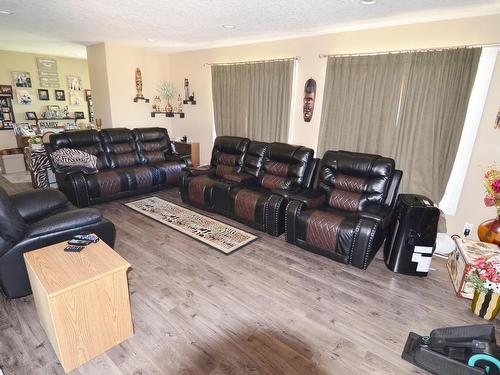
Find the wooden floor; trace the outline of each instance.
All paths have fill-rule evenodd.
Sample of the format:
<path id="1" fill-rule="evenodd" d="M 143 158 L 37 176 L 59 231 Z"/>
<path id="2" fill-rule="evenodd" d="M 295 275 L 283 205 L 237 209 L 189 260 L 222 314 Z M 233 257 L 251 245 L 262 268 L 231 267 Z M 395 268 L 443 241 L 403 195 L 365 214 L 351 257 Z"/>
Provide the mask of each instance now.
<path id="1" fill-rule="evenodd" d="M 288 244 L 283 238 L 275 238 L 216 215 L 211 216 L 256 234 L 261 239 L 228 256 L 125 207 L 122 200 L 98 206 L 117 227 L 116 250 L 133 265 L 129 278 L 135 333 L 133 337 L 77 369 L 71 374 L 288 374 L 425 374 L 399 358 L 409 331 L 427 334 L 432 328 L 485 322 L 470 312 L 469 302 L 456 298 L 442 260 L 435 259 L 432 266 L 436 268 L 427 278 L 409 277 L 389 272 L 378 257 L 366 272 L 343 265 Z M 60 374 L 64 373 L 48 340 L 38 321 L 32 296 L 10 301 L 0 299 L 0 366 L 6 374 Z M 155 194 L 179 204 L 180 198 L 176 189 Z M 10 192 L 23 190 L 27 186 L 9 186 Z M 0 185 L 5 186 L 5 180 L 0 177 Z"/>

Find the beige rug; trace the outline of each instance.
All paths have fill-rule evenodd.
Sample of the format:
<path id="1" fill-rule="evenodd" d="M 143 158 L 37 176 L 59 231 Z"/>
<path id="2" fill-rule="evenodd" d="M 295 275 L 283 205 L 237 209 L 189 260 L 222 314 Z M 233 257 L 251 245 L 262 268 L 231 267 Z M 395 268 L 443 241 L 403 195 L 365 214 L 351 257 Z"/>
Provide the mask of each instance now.
<path id="1" fill-rule="evenodd" d="M 257 236 L 193 211 L 157 197 L 152 197 L 130 202 L 124 205 L 167 226 L 185 234 L 210 246 L 218 250 L 227 255 L 243 247 L 258 238 Z"/>

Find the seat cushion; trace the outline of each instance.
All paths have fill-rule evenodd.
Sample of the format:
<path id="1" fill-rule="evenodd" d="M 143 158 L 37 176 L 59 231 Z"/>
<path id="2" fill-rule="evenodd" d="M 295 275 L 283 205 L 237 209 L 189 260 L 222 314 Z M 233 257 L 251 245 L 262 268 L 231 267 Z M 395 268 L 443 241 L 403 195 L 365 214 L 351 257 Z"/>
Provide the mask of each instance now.
<path id="1" fill-rule="evenodd" d="M 125 167 L 121 169 L 110 169 L 102 171 L 96 174 L 88 175 L 84 175 L 87 185 L 88 192 L 90 198 L 108 197 L 121 192 L 130 190 L 130 180 Z"/>
<path id="2" fill-rule="evenodd" d="M 102 215 L 97 209 L 89 208 L 84 208 L 61 212 L 32 223 L 28 228 L 28 237 L 34 238 L 56 232 L 64 231 L 70 229 L 98 223 L 102 220 Z"/>
<path id="3" fill-rule="evenodd" d="M 152 166 L 147 165 L 145 166 L 137 166 L 124 169 L 124 173 L 128 176 L 130 190 L 138 190 L 150 188 L 158 185 L 161 183 L 160 174 L 160 170 Z"/>
<path id="4" fill-rule="evenodd" d="M 344 216 L 339 212 L 330 212 L 322 210 L 309 210 L 300 214 L 298 220 L 298 238 L 319 249 L 325 251 L 337 254 L 347 258 L 350 254 L 353 243 L 357 219 L 350 214 Z"/>
<path id="5" fill-rule="evenodd" d="M 178 185 L 180 178 L 181 178 L 184 165 L 182 161 L 165 161 L 161 162 L 156 162 L 148 164 L 148 166 L 156 168 L 159 172 L 159 179 L 161 185 L 167 185 L 171 186 L 174 185 Z"/>

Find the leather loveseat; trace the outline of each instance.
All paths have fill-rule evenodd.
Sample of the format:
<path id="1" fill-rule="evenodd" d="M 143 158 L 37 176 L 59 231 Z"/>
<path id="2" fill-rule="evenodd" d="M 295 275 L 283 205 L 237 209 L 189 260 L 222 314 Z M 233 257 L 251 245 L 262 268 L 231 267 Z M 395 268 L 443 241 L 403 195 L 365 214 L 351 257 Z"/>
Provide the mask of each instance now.
<path id="1" fill-rule="evenodd" d="M 5 191 L 0 188 L 0 287 L 4 295 L 8 298 L 16 298 L 30 294 L 31 290 L 23 255 L 26 252 L 71 239 L 74 235 L 84 233 L 95 233 L 110 246 L 114 247 L 115 235 L 115 226 L 103 217 L 98 210 L 92 208 L 78 209 L 72 205 L 62 193 L 54 189 L 43 189 L 16 194 L 9 197 Z"/>
<path id="2" fill-rule="evenodd" d="M 359 268 L 366 269 L 385 240 L 402 173 L 395 169 L 394 160 L 376 155 L 341 151 L 327 151 L 321 160 L 314 188 L 303 193 L 293 196 L 287 208 L 286 219 L 286 237 L 287 241 L 308 250 Z"/>
<path id="3" fill-rule="evenodd" d="M 310 185 L 316 163 L 313 157 L 313 150 L 302 146 L 297 146 L 281 143 L 266 143 L 250 141 L 244 138 L 228 137 L 219 137 L 215 142 L 211 166 L 207 168 L 193 168 L 189 170 L 190 175 L 183 178 L 180 188 L 182 198 L 186 202 L 197 206 L 229 217 L 277 237 L 284 232 L 285 226 L 284 216 L 289 194 L 302 192 Z M 204 170 L 210 170 L 209 175 L 197 176 Z"/>
<path id="4" fill-rule="evenodd" d="M 67 169 L 54 167 L 59 188 L 77 207 L 83 207 L 132 195 L 136 195 L 178 185 L 183 169 L 190 164 L 189 158 L 175 153 L 173 149 L 166 129 L 160 128 L 142 128 L 133 130 L 122 128 L 104 129 L 99 132 L 92 130 L 60 133 L 51 135 L 48 150 L 49 154 L 61 148 L 66 148 L 84 151 L 97 157 L 97 172 L 89 171 L 84 168 L 71 168 Z"/>

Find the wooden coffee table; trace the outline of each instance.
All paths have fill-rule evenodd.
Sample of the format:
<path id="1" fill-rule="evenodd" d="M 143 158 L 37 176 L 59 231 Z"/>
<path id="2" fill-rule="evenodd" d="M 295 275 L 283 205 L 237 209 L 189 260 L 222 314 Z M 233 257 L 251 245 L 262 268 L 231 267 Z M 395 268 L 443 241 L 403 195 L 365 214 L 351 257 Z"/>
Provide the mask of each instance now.
<path id="1" fill-rule="evenodd" d="M 50 246 L 26 253 L 24 255 L 39 319 L 65 371 L 68 372 L 123 341 L 133 335 L 127 276 L 127 270 L 131 265 L 102 241 L 89 245 L 79 253 L 65 252 L 66 242 Z"/>

